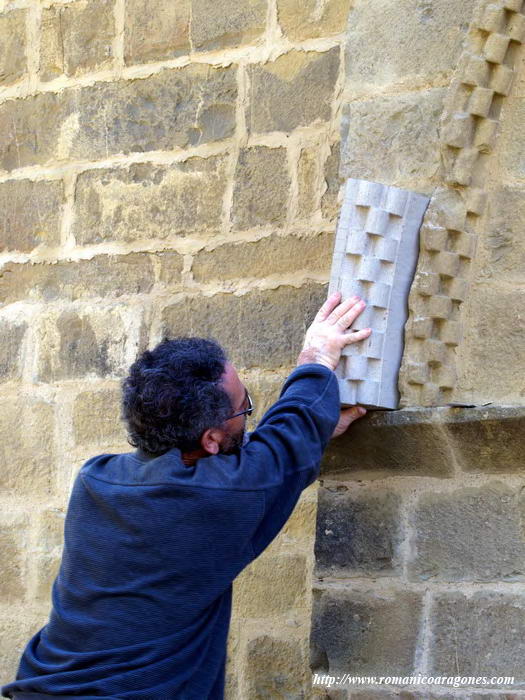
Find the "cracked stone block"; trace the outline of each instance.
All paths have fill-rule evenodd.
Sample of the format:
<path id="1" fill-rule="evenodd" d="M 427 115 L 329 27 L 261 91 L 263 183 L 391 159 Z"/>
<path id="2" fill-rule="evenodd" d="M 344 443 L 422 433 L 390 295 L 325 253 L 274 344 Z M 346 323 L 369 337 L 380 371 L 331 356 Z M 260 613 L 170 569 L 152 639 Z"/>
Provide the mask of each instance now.
<path id="1" fill-rule="evenodd" d="M 368 339 L 345 347 L 335 374 L 339 377 L 341 404 L 364 404 L 372 407 L 398 408 L 397 380 L 403 349 L 403 334 L 407 316 L 407 300 L 417 262 L 419 246 L 419 229 L 430 198 L 410 191 L 367 181 L 349 178 L 345 186 L 344 200 L 337 229 L 329 289 L 329 293 L 341 291 L 343 300 L 357 294 L 368 304 L 352 326 L 353 330 L 371 327 L 372 332 Z M 450 261 L 444 261 L 443 265 L 450 267 Z"/>

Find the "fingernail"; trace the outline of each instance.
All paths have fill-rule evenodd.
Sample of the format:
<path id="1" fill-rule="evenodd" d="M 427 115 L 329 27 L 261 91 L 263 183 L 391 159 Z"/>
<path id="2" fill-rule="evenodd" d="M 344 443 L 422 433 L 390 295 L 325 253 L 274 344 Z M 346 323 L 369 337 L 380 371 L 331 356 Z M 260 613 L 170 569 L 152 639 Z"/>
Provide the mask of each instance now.
<path id="1" fill-rule="evenodd" d="M 366 409 L 363 407 L 359 407 L 359 413 L 362 415 L 366 414 Z"/>

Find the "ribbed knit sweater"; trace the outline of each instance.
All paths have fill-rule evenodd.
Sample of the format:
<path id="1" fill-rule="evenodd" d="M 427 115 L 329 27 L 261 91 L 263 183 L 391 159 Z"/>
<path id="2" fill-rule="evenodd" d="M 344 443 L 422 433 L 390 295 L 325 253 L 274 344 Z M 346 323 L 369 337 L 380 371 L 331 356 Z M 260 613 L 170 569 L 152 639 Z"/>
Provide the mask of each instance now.
<path id="1" fill-rule="evenodd" d="M 243 447 L 236 454 L 207 456 L 192 466 L 185 465 L 177 448 L 153 459 L 139 451 L 122 454 L 103 454 L 89 459 L 79 471 L 71 493 L 65 524 L 63 557 L 52 591 L 52 607 L 48 623 L 30 639 L 23 653 L 15 681 L 1 687 L 2 695 L 22 700 L 55 697 L 149 700 L 222 700 L 224 694 L 226 647 L 232 604 L 232 583 L 238 574 L 268 546 L 288 520 L 302 491 L 318 477 L 322 454 L 339 419 L 339 391 L 335 373 L 318 363 L 297 367 L 286 380 L 276 403 L 267 411 Z"/>

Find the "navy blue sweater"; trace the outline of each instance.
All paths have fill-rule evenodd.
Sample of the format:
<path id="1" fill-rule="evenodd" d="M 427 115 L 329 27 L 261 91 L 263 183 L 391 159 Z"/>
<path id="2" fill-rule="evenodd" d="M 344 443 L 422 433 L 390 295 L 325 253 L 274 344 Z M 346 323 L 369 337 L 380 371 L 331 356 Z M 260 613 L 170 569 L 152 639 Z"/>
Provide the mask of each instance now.
<path id="1" fill-rule="evenodd" d="M 47 625 L 34 635 L 25 648 L 15 681 L 2 687 L 2 696 L 26 699 L 51 696 L 147 700 L 222 700 L 224 693 L 226 646 L 231 613 L 232 583 L 236 576 L 270 544 L 288 519 L 303 489 L 317 479 L 322 454 L 339 418 L 339 391 L 335 373 L 320 364 L 309 364 L 296 368 L 287 379 L 277 402 L 268 410 L 238 454 L 207 456 L 191 467 L 184 465 L 177 448 L 150 460 L 138 451 L 119 455 L 103 454 L 87 461 L 77 475 L 68 506 L 62 563 L 52 591 L 52 608 Z"/>

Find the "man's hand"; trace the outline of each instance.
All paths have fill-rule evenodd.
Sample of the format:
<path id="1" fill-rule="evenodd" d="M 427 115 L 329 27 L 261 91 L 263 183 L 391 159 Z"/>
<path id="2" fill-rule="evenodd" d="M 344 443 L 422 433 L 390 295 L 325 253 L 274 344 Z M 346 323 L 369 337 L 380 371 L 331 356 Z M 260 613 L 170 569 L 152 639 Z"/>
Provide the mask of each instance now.
<path id="1" fill-rule="evenodd" d="M 337 437 L 345 432 L 351 423 L 366 414 L 366 408 L 358 406 L 354 406 L 349 408 L 341 410 L 339 420 L 335 429 L 330 439 L 336 438 Z"/>
<path id="2" fill-rule="evenodd" d="M 316 363 L 322 364 L 333 370 L 337 367 L 341 354 L 341 350 L 348 344 L 360 341 L 368 337 L 371 332 L 370 328 L 348 333 L 347 330 L 366 306 L 365 302 L 354 296 L 341 303 L 341 292 L 336 292 L 329 297 L 318 312 L 313 322 L 306 333 L 302 351 L 299 356 L 297 364 Z M 365 415 L 367 410 L 363 407 L 355 406 L 341 410 L 338 423 L 330 439 L 332 439 L 344 433 L 352 422 Z"/>
<path id="3" fill-rule="evenodd" d="M 344 346 L 367 338 L 371 332 L 370 328 L 348 333 L 347 330 L 366 306 L 365 302 L 354 296 L 340 304 L 341 292 L 331 294 L 318 312 L 313 322 L 306 332 L 304 343 L 297 364 L 316 363 L 323 364 L 333 371 L 337 366 Z"/>

